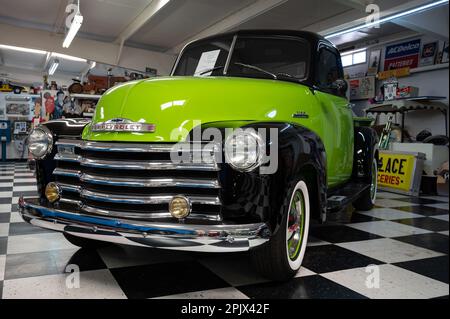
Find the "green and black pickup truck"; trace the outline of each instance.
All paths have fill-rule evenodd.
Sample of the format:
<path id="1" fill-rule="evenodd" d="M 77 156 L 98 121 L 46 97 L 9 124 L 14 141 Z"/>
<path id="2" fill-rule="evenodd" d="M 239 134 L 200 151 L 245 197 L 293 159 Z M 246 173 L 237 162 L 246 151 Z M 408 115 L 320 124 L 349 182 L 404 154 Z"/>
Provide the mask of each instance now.
<path id="1" fill-rule="evenodd" d="M 344 79 L 340 55 L 335 46 L 321 36 L 308 32 L 276 30 L 229 32 L 192 42 L 183 49 L 176 61 L 170 76 L 127 82 L 109 89 L 99 101 L 92 121 L 67 119 L 46 122 L 33 130 L 29 137 L 29 150 L 34 158 L 39 198 L 20 198 L 19 207 L 24 220 L 34 225 L 62 232 L 71 243 L 83 247 L 94 248 L 107 242 L 167 249 L 210 252 L 249 251 L 256 269 L 267 277 L 282 280 L 292 277 L 300 267 L 305 253 L 310 219 L 325 221 L 327 214 L 338 211 L 352 203 L 357 210 L 368 210 L 373 207 L 376 195 L 378 158 L 377 135 L 371 128 L 357 124 L 346 96 L 347 85 Z"/>

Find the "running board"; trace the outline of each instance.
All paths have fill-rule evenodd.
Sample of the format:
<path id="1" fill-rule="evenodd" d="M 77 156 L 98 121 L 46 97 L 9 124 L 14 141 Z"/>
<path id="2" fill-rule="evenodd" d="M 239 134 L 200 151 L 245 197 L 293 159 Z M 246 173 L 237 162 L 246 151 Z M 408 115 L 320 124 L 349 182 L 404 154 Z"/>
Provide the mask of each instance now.
<path id="1" fill-rule="evenodd" d="M 362 192 L 369 188 L 370 188 L 370 184 L 351 182 L 330 192 L 330 195 L 327 200 L 327 212 L 335 212 L 340 210 L 354 201 L 359 198 Z"/>

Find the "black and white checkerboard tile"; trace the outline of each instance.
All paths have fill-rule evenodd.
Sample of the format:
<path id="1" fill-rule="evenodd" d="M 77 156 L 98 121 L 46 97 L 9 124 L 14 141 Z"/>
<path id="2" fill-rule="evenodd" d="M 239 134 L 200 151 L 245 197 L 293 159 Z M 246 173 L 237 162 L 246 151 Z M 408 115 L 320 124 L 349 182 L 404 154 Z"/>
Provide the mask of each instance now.
<path id="1" fill-rule="evenodd" d="M 0 164 L 0 298 L 251 298 L 428 298 L 449 297 L 449 216 L 448 197 L 422 197 L 418 199 L 391 193 L 380 193 L 376 208 L 368 212 L 344 212 L 331 216 L 325 225 L 311 225 L 309 244 L 302 268 L 294 279 L 284 283 L 270 282 L 257 275 L 250 265 L 246 254 L 199 254 L 114 245 L 94 251 L 79 249 L 66 241 L 61 234 L 34 227 L 24 223 L 17 211 L 17 199 L 22 194 L 32 196 L 36 191 L 35 181 L 24 162 Z M 68 265 L 76 265 L 80 268 L 79 288 L 70 288 L 77 283 L 76 277 L 70 276 Z M 371 274 L 379 274 L 379 288 L 367 286 Z M 377 265 L 376 271 L 366 266 Z"/>

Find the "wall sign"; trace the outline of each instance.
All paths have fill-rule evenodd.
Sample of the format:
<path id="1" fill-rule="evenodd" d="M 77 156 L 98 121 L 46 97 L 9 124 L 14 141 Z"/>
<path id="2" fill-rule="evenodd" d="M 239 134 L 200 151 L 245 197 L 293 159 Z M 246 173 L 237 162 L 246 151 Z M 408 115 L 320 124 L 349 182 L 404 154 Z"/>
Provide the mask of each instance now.
<path id="1" fill-rule="evenodd" d="M 391 45 L 386 47 L 384 66 L 384 70 L 389 70 L 408 67 L 411 68 L 416 68 L 419 63 L 419 56 L 421 43 L 421 39 L 417 39 L 397 44 Z"/>
<path id="2" fill-rule="evenodd" d="M 431 42 L 433 43 L 428 43 L 424 44 L 422 49 L 421 56 L 420 65 L 423 66 L 434 65 L 438 47 L 438 42 Z"/>
<path id="3" fill-rule="evenodd" d="M 417 196 L 419 192 L 424 158 L 424 154 L 420 153 L 409 153 L 404 152 L 402 153 L 387 151 L 380 151 L 379 158 L 378 183 L 379 189 Z"/>

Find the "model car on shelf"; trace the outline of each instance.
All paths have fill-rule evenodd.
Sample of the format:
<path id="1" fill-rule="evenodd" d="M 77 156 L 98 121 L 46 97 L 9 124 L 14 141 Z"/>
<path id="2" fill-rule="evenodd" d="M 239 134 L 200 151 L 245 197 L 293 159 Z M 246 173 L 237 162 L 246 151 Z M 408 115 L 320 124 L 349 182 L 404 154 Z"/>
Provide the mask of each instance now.
<path id="1" fill-rule="evenodd" d="M 214 36 L 188 44 L 179 55 L 170 76 L 127 82 L 109 90 L 99 99 L 92 122 L 73 119 L 50 121 L 39 126 L 29 136 L 29 148 L 35 160 L 39 198 L 20 198 L 19 207 L 24 219 L 34 225 L 62 232 L 70 242 L 81 247 L 96 247 L 109 242 L 168 249 L 214 252 L 249 251 L 256 269 L 268 277 L 280 280 L 291 278 L 300 267 L 306 248 L 309 225 L 312 218 L 325 222 L 327 215 L 352 204 L 359 210 L 370 210 L 374 204 L 377 186 L 377 135 L 372 129 L 358 124 L 364 122 L 353 118 L 349 103 L 345 96 L 347 87 L 338 50 L 328 41 L 312 32 L 279 31 L 242 31 Z"/>
<path id="2" fill-rule="evenodd" d="M 0 79 L 0 92 L 12 92 L 15 94 L 19 94 L 26 89 L 24 87 L 12 84 L 6 81 L 1 81 Z"/>

